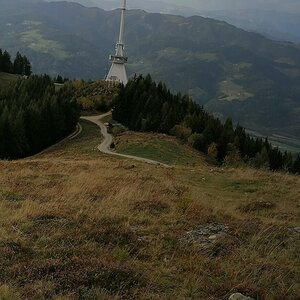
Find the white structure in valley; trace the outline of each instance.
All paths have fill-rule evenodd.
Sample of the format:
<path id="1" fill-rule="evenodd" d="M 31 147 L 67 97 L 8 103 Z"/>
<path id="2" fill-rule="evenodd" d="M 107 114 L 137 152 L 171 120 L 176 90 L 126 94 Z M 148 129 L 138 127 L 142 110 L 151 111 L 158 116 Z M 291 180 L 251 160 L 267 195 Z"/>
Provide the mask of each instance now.
<path id="1" fill-rule="evenodd" d="M 127 84 L 128 80 L 125 67 L 125 63 L 126 63 L 128 58 L 124 56 L 124 23 L 126 7 L 126 0 L 123 0 L 123 5 L 121 11 L 121 17 L 120 28 L 119 39 L 116 45 L 116 50 L 115 55 L 111 55 L 110 54 L 109 59 L 112 63 L 111 67 L 108 74 L 106 78 L 106 82 L 107 81 L 115 83 L 122 83 L 125 85 Z"/>

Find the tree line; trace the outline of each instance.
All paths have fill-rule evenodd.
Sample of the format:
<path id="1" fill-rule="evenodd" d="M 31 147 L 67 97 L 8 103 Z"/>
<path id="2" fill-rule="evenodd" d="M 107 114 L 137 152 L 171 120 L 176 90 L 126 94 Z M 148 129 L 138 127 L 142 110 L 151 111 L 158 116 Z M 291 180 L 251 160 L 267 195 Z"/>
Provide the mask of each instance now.
<path id="1" fill-rule="evenodd" d="M 224 124 L 218 119 L 204 111 L 202 107 L 190 99 L 189 96 L 180 94 L 174 95 L 167 88 L 165 84 L 161 83 L 156 84 L 149 75 L 145 77 L 141 76 L 136 76 L 127 83 L 126 88 L 121 84 L 120 91 L 114 102 L 113 118 L 126 126 L 131 130 L 139 131 L 164 133 L 174 135 L 186 142 L 196 149 L 205 153 L 215 158 L 221 163 L 237 163 L 244 162 L 258 168 L 266 168 L 274 171 L 281 170 L 285 170 L 294 173 L 300 173 L 300 154 L 294 161 L 290 152 L 281 152 L 277 147 L 273 147 L 268 139 L 254 138 L 249 135 L 242 126 L 238 125 L 234 127 L 232 121 L 229 117 Z"/>
<path id="2" fill-rule="evenodd" d="M 64 83 L 69 81 L 69 78 L 65 77 L 62 77 L 62 76 L 58 74 L 58 75 L 53 78 L 54 82 L 58 84 L 64 84 Z"/>
<path id="3" fill-rule="evenodd" d="M 69 83 L 56 92 L 54 83 L 50 77 L 46 75 L 40 76 L 35 75 L 25 79 L 20 79 L 9 86 L 0 91 L 0 159 L 13 159 L 25 157 L 34 154 L 51 145 L 67 135 L 74 130 L 79 118 L 79 110 L 76 99 L 74 97 L 74 88 Z"/>
<path id="4" fill-rule="evenodd" d="M 25 55 L 23 57 L 18 51 L 15 58 L 13 62 L 11 59 L 11 56 L 8 51 L 0 49 L 0 72 L 12 73 L 13 74 L 23 75 L 30 76 L 32 73 L 32 69 L 31 64 L 29 60 Z"/>

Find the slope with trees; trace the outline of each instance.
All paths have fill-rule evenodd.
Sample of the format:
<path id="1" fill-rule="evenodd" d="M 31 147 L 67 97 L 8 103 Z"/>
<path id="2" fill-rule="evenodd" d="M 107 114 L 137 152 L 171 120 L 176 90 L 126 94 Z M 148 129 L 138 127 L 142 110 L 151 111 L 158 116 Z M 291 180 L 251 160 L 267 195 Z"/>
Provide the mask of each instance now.
<path id="1" fill-rule="evenodd" d="M 117 85 L 112 85 L 104 80 L 100 81 L 88 82 L 81 80 L 76 80 L 71 83 L 75 89 L 75 96 L 81 110 L 83 114 L 93 114 L 99 112 L 107 111 L 111 109 L 113 100 L 119 92 L 119 89 Z"/>
<path id="2" fill-rule="evenodd" d="M 203 108 L 191 100 L 188 96 L 179 94 L 173 95 L 163 83 L 156 84 L 152 79 L 150 75 L 146 77 L 135 77 L 130 81 L 126 87 L 122 86 L 114 104 L 113 118 L 128 126 L 129 129 L 139 131 L 158 132 L 175 135 L 195 148 L 214 157 L 220 162 L 234 163 L 243 161 L 257 167 L 263 167 L 272 170 L 287 170 L 296 173 L 300 173 L 299 164 L 299 157 L 294 163 L 291 154 L 287 152 L 283 153 L 277 148 L 274 147 L 266 140 L 250 137 L 240 125 L 234 127 L 231 119 L 227 119 L 224 125 L 220 120 L 205 112 Z"/>
<path id="3" fill-rule="evenodd" d="M 71 85 L 67 85 L 58 91 L 55 91 L 55 87 L 53 82 L 49 76 L 38 76 L 34 75 L 26 79 L 21 79 L 0 91 L 0 159 L 10 159 L 21 158 L 38 152 L 54 143 L 68 134 L 74 129 L 79 117 L 79 111 L 76 100 L 73 98 L 74 94 L 74 90 Z"/>

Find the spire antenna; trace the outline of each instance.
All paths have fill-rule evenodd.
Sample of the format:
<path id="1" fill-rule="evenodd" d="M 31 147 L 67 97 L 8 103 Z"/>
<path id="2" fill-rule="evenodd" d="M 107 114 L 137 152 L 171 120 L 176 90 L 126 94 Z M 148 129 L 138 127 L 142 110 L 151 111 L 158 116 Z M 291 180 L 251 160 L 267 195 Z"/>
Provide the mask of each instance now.
<path id="1" fill-rule="evenodd" d="M 125 20 L 126 4 L 126 0 L 123 0 L 122 4 L 120 25 L 119 38 L 116 47 L 115 55 L 111 55 L 110 54 L 109 59 L 112 64 L 108 74 L 106 78 L 106 82 L 107 81 L 115 83 L 122 83 L 126 85 L 128 81 L 125 65 L 125 63 L 127 63 L 128 58 L 124 56 L 124 40 Z"/>
<path id="2" fill-rule="evenodd" d="M 124 23 L 126 7 L 126 0 L 123 0 L 123 5 L 121 9 L 122 10 L 121 13 L 120 31 L 119 36 L 119 43 L 122 44 L 123 44 L 124 30 L 125 23 Z"/>

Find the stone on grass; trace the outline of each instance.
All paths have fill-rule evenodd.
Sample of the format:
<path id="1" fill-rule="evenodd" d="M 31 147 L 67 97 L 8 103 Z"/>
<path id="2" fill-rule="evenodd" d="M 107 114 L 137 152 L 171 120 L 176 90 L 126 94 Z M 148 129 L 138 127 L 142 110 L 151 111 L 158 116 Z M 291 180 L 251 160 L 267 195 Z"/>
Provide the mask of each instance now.
<path id="1" fill-rule="evenodd" d="M 209 223 L 202 225 L 198 226 L 192 230 L 188 231 L 185 235 L 181 240 L 182 243 L 187 244 L 192 244 L 198 248 L 202 252 L 211 256 L 217 256 L 225 253 L 237 243 L 237 239 L 229 233 L 229 227 L 223 224 Z"/>
<path id="2" fill-rule="evenodd" d="M 236 294 L 232 294 L 228 299 L 229 300 L 254 300 L 253 298 L 242 295 L 244 294 L 238 293 L 234 293 Z"/>
<path id="3" fill-rule="evenodd" d="M 300 227 L 295 227 L 294 230 L 295 233 L 300 234 Z"/>

